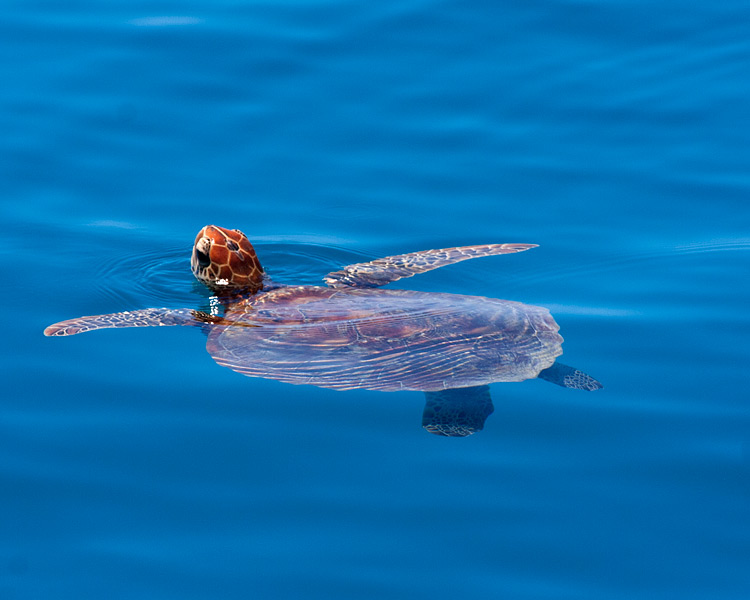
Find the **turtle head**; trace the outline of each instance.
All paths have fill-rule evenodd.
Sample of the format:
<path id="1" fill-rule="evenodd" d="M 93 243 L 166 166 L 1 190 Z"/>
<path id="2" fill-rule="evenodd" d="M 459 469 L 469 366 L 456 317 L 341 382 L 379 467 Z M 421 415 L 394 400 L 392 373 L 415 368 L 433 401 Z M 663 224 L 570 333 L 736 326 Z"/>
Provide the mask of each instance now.
<path id="1" fill-rule="evenodd" d="M 208 225 L 201 229 L 196 237 L 191 258 L 191 266 L 193 273 L 197 279 L 219 295 L 229 295 L 241 293 L 254 293 L 263 286 L 263 270 L 258 260 L 254 249 L 246 236 L 238 230 L 232 230 L 212 225 Z"/>

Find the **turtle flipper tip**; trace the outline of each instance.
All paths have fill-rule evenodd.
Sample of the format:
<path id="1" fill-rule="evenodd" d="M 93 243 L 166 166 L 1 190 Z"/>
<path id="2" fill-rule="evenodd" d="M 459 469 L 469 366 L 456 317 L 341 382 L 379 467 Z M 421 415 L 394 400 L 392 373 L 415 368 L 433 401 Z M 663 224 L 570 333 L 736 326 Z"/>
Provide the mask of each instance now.
<path id="1" fill-rule="evenodd" d="M 594 391 L 604 388 L 603 384 L 589 375 L 576 369 L 574 372 L 564 377 L 564 386 L 571 389 L 576 389 L 586 391 Z"/>
<path id="2" fill-rule="evenodd" d="M 557 385 L 571 389 L 575 389 L 587 391 L 595 391 L 604 387 L 602 383 L 578 369 L 556 362 L 550 367 L 540 372 L 538 377 Z"/>
<path id="3" fill-rule="evenodd" d="M 44 329 L 44 336 L 49 337 L 54 337 L 71 336 L 88 331 L 92 328 L 86 324 L 82 319 L 73 319 L 64 321 L 52 324 Z"/>

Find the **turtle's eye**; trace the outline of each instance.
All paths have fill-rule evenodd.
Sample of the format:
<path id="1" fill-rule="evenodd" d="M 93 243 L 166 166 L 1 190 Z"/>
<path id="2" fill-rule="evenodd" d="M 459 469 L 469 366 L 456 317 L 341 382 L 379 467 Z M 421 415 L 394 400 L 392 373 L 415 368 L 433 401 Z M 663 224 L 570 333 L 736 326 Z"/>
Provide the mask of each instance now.
<path id="1" fill-rule="evenodd" d="M 210 265 L 210 258 L 207 254 L 196 248 L 195 252 L 198 263 L 200 267 L 205 268 Z"/>

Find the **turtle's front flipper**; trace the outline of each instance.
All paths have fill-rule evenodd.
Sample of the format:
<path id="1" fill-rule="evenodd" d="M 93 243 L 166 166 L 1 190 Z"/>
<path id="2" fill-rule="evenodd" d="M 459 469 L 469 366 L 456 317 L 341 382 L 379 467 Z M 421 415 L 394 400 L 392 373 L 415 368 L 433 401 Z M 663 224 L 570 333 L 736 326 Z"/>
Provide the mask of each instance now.
<path id="1" fill-rule="evenodd" d="M 426 402 L 423 414 L 423 427 L 429 432 L 437 435 L 455 437 L 465 437 L 483 429 L 486 418 L 495 410 L 491 400 L 489 386 L 484 385 L 474 387 L 449 389 L 433 392 L 425 392 Z"/>
<path id="2" fill-rule="evenodd" d="M 494 255 L 521 252 L 538 246 L 533 244 L 514 244 L 499 244 L 468 246 L 424 251 L 382 258 L 369 262 L 350 265 L 339 271 L 329 273 L 324 279 L 328 286 L 335 288 L 348 286 L 359 287 L 378 287 L 394 281 L 458 262 L 469 259 Z"/>
<path id="3" fill-rule="evenodd" d="M 187 309 L 152 308 L 126 312 L 81 317 L 60 322 L 47 327 L 44 331 L 44 336 L 67 336 L 94 330 L 108 328 L 191 325 L 200 326 L 212 322 L 216 319 L 221 320 L 221 317 L 213 317 L 203 312 Z"/>
<path id="4" fill-rule="evenodd" d="M 556 362 L 550 367 L 540 372 L 538 377 L 554 384 L 569 388 L 590 391 L 600 389 L 604 386 L 592 377 L 575 368 Z"/>

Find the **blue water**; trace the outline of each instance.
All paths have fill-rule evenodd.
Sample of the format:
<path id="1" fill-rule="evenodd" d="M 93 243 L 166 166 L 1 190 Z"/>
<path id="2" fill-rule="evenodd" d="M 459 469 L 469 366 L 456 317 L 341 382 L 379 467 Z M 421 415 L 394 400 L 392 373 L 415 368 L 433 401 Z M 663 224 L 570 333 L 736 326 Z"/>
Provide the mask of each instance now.
<path id="1" fill-rule="evenodd" d="M 746 2 L 533 1 L 492 4 L 429 0 L 370 2 L 83 2 L 5 2 L 0 21 L 0 180 L 2 184 L 3 390 L 0 412 L 0 598 L 284 598 L 745 599 L 750 597 L 750 401 L 748 383 L 750 316 L 750 5 Z M 421 249 L 493 242 L 537 242 L 534 251 L 464 263 L 397 283 L 395 287 L 505 298 L 550 307 L 565 337 L 564 360 L 603 381 L 605 388 L 590 394 L 535 381 L 492 385 L 495 410 L 481 433 L 465 439 L 440 438 L 421 430 L 422 393 L 339 392 L 243 377 L 212 362 L 200 332 L 189 327 L 111 330 L 58 339 L 42 337 L 44 327 L 60 319 L 153 306 L 205 308 L 209 295 L 192 281 L 188 261 L 193 236 L 207 222 L 242 229 L 255 243 L 268 272 L 279 281 L 312 283 L 344 264 Z"/>

